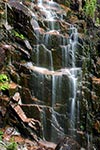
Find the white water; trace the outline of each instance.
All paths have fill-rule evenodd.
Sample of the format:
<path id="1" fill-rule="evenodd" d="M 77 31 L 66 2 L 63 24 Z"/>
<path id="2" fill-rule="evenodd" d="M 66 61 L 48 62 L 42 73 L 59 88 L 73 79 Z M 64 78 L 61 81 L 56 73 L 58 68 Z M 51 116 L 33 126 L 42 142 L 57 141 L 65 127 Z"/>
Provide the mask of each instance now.
<path id="1" fill-rule="evenodd" d="M 44 98 L 45 93 L 44 95 L 45 91 L 44 90 L 44 75 L 40 74 L 38 77 L 38 85 L 39 89 L 37 90 L 41 89 L 39 95 L 38 94 L 38 98 L 40 94 L 41 96 L 41 100 L 45 99 Z"/>
<path id="2" fill-rule="evenodd" d="M 56 102 L 56 92 L 57 88 L 56 90 L 57 79 L 54 74 L 52 77 L 52 106 L 53 108 Z"/>
<path id="3" fill-rule="evenodd" d="M 53 1 L 53 0 L 50 1 L 49 0 L 46 2 L 49 7 L 49 9 L 48 9 L 43 5 L 43 0 L 38 0 L 38 5 L 40 7 L 41 14 L 43 12 L 44 13 L 44 19 L 47 21 L 49 30 L 55 30 L 57 28 L 57 25 L 55 24 L 55 18 L 58 18 L 57 13 L 54 11 L 50 9 L 52 7 L 50 7 L 51 4 L 55 4 Z M 57 3 L 56 3 L 57 4 Z M 59 5 L 58 5 L 59 6 Z"/>
<path id="4" fill-rule="evenodd" d="M 91 150 L 91 148 L 93 145 L 92 146 L 93 142 L 93 139 L 92 134 L 87 133 L 87 150 Z M 96 149 L 94 148 L 93 148 L 94 150 Z"/>
<path id="5" fill-rule="evenodd" d="M 76 48 L 75 47 L 78 40 L 78 33 L 76 28 L 72 26 L 70 28 L 72 32 L 71 34 L 69 43 L 71 48 L 72 54 L 72 67 L 71 74 L 72 74 L 71 78 L 73 85 L 72 83 L 73 87 L 72 88 L 73 96 L 71 100 L 71 115 L 70 119 L 71 117 L 70 126 L 71 130 L 71 134 L 73 134 L 73 130 L 74 131 L 76 127 L 75 126 L 76 122 L 76 118 L 77 114 L 75 113 L 77 113 L 76 108 L 76 100 L 77 86 L 77 72 L 75 66 L 75 59 L 76 61 L 75 56 L 75 52 Z"/>
<path id="6" fill-rule="evenodd" d="M 70 28 L 71 32 L 68 45 L 66 44 L 66 40 L 64 37 L 62 42 L 58 43 L 59 46 L 61 43 L 64 43 L 61 45 L 62 49 L 62 66 L 63 68 L 60 75 L 56 75 L 52 73 L 50 73 L 52 77 L 52 87 L 51 94 L 52 92 L 51 101 L 51 107 L 52 105 L 51 112 L 51 139 L 53 142 L 56 138 L 55 136 L 59 131 L 59 134 L 64 135 L 64 131 L 56 117 L 60 115 L 55 111 L 55 107 L 57 103 L 57 102 L 61 102 L 62 98 L 62 79 L 63 75 L 64 75 L 68 76 L 71 83 L 72 83 L 71 90 L 72 90 L 71 97 L 69 97 L 69 101 L 71 101 L 70 116 L 70 127 L 72 132 L 76 127 L 75 125 L 76 123 L 76 117 L 78 121 L 79 119 L 79 110 L 80 104 L 79 100 L 77 101 L 76 102 L 77 91 L 77 87 L 78 81 L 77 77 L 78 71 L 75 65 L 76 60 L 75 59 L 75 48 L 78 38 L 78 34 L 77 29 L 73 26 L 71 24 Z M 39 46 L 38 44 L 37 46 L 37 52 L 36 63 L 38 67 L 37 68 L 33 67 L 41 74 L 38 74 L 37 85 L 37 91 L 36 95 L 38 98 L 41 94 L 40 100 L 41 99 L 43 102 L 45 94 L 44 84 L 45 80 L 44 81 L 44 76 L 43 72 L 46 71 L 44 72 L 49 71 L 44 68 L 41 68 L 40 57 L 40 53 Z M 51 10 L 46 9 L 43 5 L 43 1 L 42 0 L 38 0 L 38 6 L 40 7 L 41 11 L 44 11 L 45 13 L 45 20 L 49 21 L 48 22 L 48 31 L 51 32 L 55 30 L 58 32 L 55 32 L 59 34 L 59 24 L 57 27 L 55 23 L 56 19 L 54 18 L 58 18 L 57 14 Z M 49 56 L 49 68 L 52 72 L 54 70 L 53 68 L 53 64 L 52 51 L 51 51 L 47 49 L 46 50 L 42 55 L 44 63 L 46 63 L 48 58 L 47 56 Z M 47 137 L 47 133 L 45 133 L 45 129 L 47 128 L 47 117 L 45 109 L 43 109 L 42 119 L 43 123 L 43 137 Z M 91 144 L 92 139 L 91 135 L 87 134 L 87 136 L 88 150 L 89 150 L 90 142 Z M 5 3 L 5 22 L 6 26 L 8 24 L 7 17 L 7 3 Z M 45 45 L 47 45 L 49 44 L 48 40 L 50 37 L 51 39 L 50 34 L 46 34 L 45 39 Z M 38 23 L 34 21 L 33 24 L 34 24 L 33 27 L 34 29 L 38 29 L 39 28 L 39 24 Z M 39 32 L 36 32 L 36 34 L 39 40 Z M 63 19 L 63 16 L 60 16 L 61 19 Z M 70 64 L 70 60 L 72 64 L 71 66 Z M 52 2 L 53 2 L 53 0 L 49 1 Z M 77 111 L 76 108 L 76 104 L 77 106 Z M 37 45 L 38 43 L 38 41 L 37 39 Z M 70 55 L 72 56 L 70 59 Z M 74 132 L 70 133 L 73 134 L 73 133 Z M 66 91 L 67 93 L 67 88 Z M 58 27 L 58 31 L 57 29 Z"/>
<path id="7" fill-rule="evenodd" d="M 41 65 L 44 64 L 47 64 L 49 66 L 47 67 L 51 70 L 53 70 L 53 65 L 52 52 L 43 46 L 45 48 L 42 48 L 44 51 L 42 52 L 41 53 L 41 45 L 37 45 L 36 48 L 37 52 L 36 53 L 36 62 L 37 66 L 40 66 L 45 67 Z M 41 64 L 40 60 L 42 59 L 42 64 Z M 47 62 L 48 62 L 49 63 L 47 63 Z"/>
<path id="8" fill-rule="evenodd" d="M 52 108 L 56 106 L 55 105 L 58 99 L 60 101 L 62 97 L 62 89 L 61 91 L 62 87 L 62 75 L 52 75 Z"/>
<path id="9" fill-rule="evenodd" d="M 43 73 L 43 69 L 41 72 L 41 67 L 45 67 L 46 66 L 41 66 L 41 62 L 40 61 L 42 57 L 42 63 L 46 64 L 48 61 L 49 58 L 49 72 L 52 80 L 51 81 L 51 127 L 51 139 L 52 141 L 56 139 L 56 134 L 58 134 L 57 132 L 64 134 L 64 131 L 60 123 L 59 122 L 57 117 L 58 115 L 55 109 L 57 103 L 60 104 L 62 103 L 63 96 L 62 92 L 63 88 L 62 86 L 63 82 L 62 79 L 64 79 L 63 76 L 64 76 L 69 79 L 68 82 L 70 81 L 70 86 L 69 89 L 66 89 L 66 93 L 68 92 L 72 92 L 67 94 L 69 95 L 68 99 L 67 97 L 65 98 L 66 104 L 69 100 L 70 102 L 70 106 L 69 104 L 70 109 L 69 116 L 69 122 L 71 131 L 74 131 L 76 127 L 76 118 L 80 119 L 79 118 L 79 100 L 78 102 L 76 101 L 77 93 L 77 88 L 78 80 L 77 76 L 80 69 L 76 68 L 75 62 L 76 64 L 75 55 L 75 50 L 78 39 L 78 34 L 77 30 L 74 26 L 70 25 L 70 29 L 71 33 L 69 38 L 69 42 L 65 41 L 68 40 L 64 37 L 59 36 L 59 41 L 58 45 L 60 45 L 62 52 L 62 69 L 57 74 L 55 73 L 53 65 L 52 50 L 44 49 L 46 50 L 41 54 L 40 45 L 37 40 L 37 47 L 36 54 L 37 52 L 36 60 L 36 64 L 38 67 L 40 74 Z M 58 35 L 56 34 L 60 34 L 59 32 L 60 28 L 59 25 L 56 24 L 57 22 L 56 18 L 58 18 L 57 14 L 52 9 L 44 7 L 44 3 L 42 0 L 38 0 L 38 5 L 40 9 L 40 12 L 44 14 L 44 21 L 47 21 L 48 25 L 48 31 L 46 31 L 44 35 L 43 40 L 45 46 L 49 45 L 49 41 L 51 41 L 52 33 Z M 44 74 L 38 76 L 37 87 L 37 97 L 42 96 L 39 98 L 43 100 L 43 97 L 45 97 L 44 82 Z M 47 125 L 46 120 L 47 120 L 46 116 L 47 116 L 45 111 L 44 109 L 43 118 L 43 122 L 44 124 L 43 129 L 48 128 Z M 48 4 L 49 6 L 53 4 L 55 2 L 51 1 Z M 38 24 L 34 22 L 33 23 L 34 27 L 35 25 L 39 28 Z M 46 137 L 45 132 L 44 130 L 43 133 L 43 137 Z M 59 16 L 59 19 L 63 19 L 62 16 Z M 78 111 L 76 110 L 76 106 L 78 107 Z M 58 8 L 58 4 L 56 2 L 55 4 L 56 6 L 56 3 Z M 39 37 L 39 36 L 36 32 L 38 39 Z M 77 114 L 78 112 L 78 116 L 77 118 Z M 70 133 L 73 134 L 73 132 Z M 65 83 L 68 84 L 69 84 L 69 83 Z M 39 68 L 40 66 L 40 70 Z"/>
<path id="10" fill-rule="evenodd" d="M 59 137 L 63 136 L 62 137 L 64 136 L 64 130 L 59 123 L 57 119 L 57 115 L 58 116 L 60 117 L 58 113 L 55 111 L 54 111 L 53 107 L 51 111 L 52 111 L 51 118 L 52 116 L 51 124 L 52 128 L 51 129 L 51 139 L 52 143 L 54 141 L 56 141 L 57 137 L 57 133 L 59 133 Z"/>
<path id="11" fill-rule="evenodd" d="M 46 140 L 45 137 L 47 133 L 46 131 L 47 127 L 46 115 L 46 111 L 44 106 L 42 109 L 41 116 L 42 126 L 43 124 L 42 128 L 42 132 L 43 140 Z"/>
<path id="12" fill-rule="evenodd" d="M 60 47 L 62 48 L 62 67 L 69 67 L 69 60 L 70 62 L 69 58 L 70 44 L 66 45 L 68 46 L 64 46 Z"/>
<path id="13" fill-rule="evenodd" d="M 78 33 L 76 28 L 72 26 L 70 28 L 71 32 L 72 31 L 69 42 L 72 52 L 72 68 L 75 68 L 75 50 L 76 48 L 75 47 L 78 40 Z"/>
<path id="14" fill-rule="evenodd" d="M 38 5 L 41 6 L 42 6 L 42 2 L 43 4 L 42 0 L 38 0 Z"/>
<path id="15" fill-rule="evenodd" d="M 71 122 L 70 123 L 71 131 L 75 129 L 75 123 L 76 123 L 75 119 L 76 111 L 75 113 L 76 109 L 75 111 L 76 107 L 76 91 L 77 85 L 77 81 L 75 77 L 71 77 L 72 87 L 73 85 L 72 89 L 73 95 L 72 94 L 73 97 L 71 99 L 71 115 L 70 120 Z"/>

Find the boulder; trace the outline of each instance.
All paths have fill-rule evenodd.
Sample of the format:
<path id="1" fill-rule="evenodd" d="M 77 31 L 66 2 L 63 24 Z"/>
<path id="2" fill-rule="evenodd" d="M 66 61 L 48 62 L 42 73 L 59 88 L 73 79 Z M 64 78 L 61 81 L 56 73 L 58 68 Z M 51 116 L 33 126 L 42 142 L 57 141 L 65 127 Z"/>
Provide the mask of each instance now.
<path id="1" fill-rule="evenodd" d="M 62 139 L 57 145 L 55 149 L 56 150 L 80 150 L 81 148 L 79 144 L 73 139 L 69 137 L 66 137 Z"/>

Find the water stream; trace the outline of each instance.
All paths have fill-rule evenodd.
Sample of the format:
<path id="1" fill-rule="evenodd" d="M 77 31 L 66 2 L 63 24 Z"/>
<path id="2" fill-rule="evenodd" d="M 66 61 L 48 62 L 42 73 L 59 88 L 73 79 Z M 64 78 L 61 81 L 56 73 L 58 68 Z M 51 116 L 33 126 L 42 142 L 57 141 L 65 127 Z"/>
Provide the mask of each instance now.
<path id="1" fill-rule="evenodd" d="M 33 88 L 34 88 L 32 92 L 35 97 L 42 101 L 41 104 L 46 105 L 47 103 L 48 107 L 48 110 L 45 109 L 47 108 L 43 108 L 42 116 L 41 117 L 43 125 L 43 138 L 47 140 L 50 140 L 54 142 L 59 138 L 65 135 L 65 134 L 69 134 L 71 135 L 75 132 L 73 132 L 76 128 L 76 121 L 79 120 L 79 108 L 80 104 L 79 99 L 79 97 L 77 102 L 77 91 L 79 90 L 78 85 L 80 81 L 79 79 L 81 75 L 81 68 L 76 67 L 76 47 L 78 40 L 78 33 L 76 28 L 72 25 L 70 25 L 69 32 L 70 30 L 70 35 L 67 39 L 66 37 L 61 35 L 60 32 L 60 28 L 59 21 L 63 21 L 63 15 L 61 14 L 58 15 L 56 12 L 62 8 L 55 2 L 47 0 L 48 1 L 38 0 L 37 3 L 40 12 L 43 13 L 43 19 L 44 23 L 47 22 L 46 27 L 47 27 L 44 34 L 43 35 L 41 40 L 40 38 L 40 34 L 35 30 L 40 28 L 39 24 L 34 19 L 30 21 L 33 25 L 33 28 L 35 32 L 37 39 L 38 39 L 36 45 L 35 44 L 33 48 L 34 54 L 36 56 L 34 60 L 34 65 L 33 70 L 35 75 L 33 79 Z M 61 49 L 61 56 L 60 54 L 61 60 L 62 60 L 60 65 L 59 70 L 53 69 L 55 68 L 54 63 L 55 59 L 53 54 L 54 51 L 60 51 Z M 57 50 L 53 47 L 55 43 L 50 43 L 50 41 L 54 42 L 52 38 L 52 37 L 56 37 L 58 49 Z M 7 12 L 7 7 L 5 4 L 5 9 Z M 6 24 L 7 22 L 7 13 L 6 15 Z M 48 139 L 48 135 L 49 133 L 49 137 Z M 78 108 L 77 110 L 75 109 Z M 70 130 L 71 132 L 68 131 Z"/>
<path id="2" fill-rule="evenodd" d="M 75 55 L 75 51 L 76 45 L 78 41 L 78 34 L 77 30 L 74 26 L 70 25 L 70 36 L 68 41 L 66 43 L 66 40 L 63 36 L 63 41 L 62 43 L 60 38 L 59 40 L 60 42 L 58 43 L 60 46 L 62 50 L 62 67 L 59 73 L 55 72 L 53 65 L 52 51 L 51 51 L 47 49 L 40 56 L 41 51 L 39 48 L 39 44 L 37 47 L 37 57 L 36 55 L 37 61 L 37 66 L 40 67 L 42 63 L 40 62 L 39 62 L 41 57 L 43 57 L 44 64 L 45 63 L 46 63 L 48 58 L 47 55 L 49 55 L 49 60 L 51 67 L 47 68 L 50 70 L 51 82 L 51 127 L 51 139 L 48 140 L 54 141 L 60 136 L 59 134 L 65 135 L 63 127 L 64 125 L 61 124 L 60 118 L 62 114 L 57 115 L 59 114 L 58 113 L 55 109 L 56 108 L 56 104 L 58 104 L 62 103 L 62 99 L 63 100 L 65 104 L 69 103 L 70 104 L 69 107 L 70 107 L 69 112 L 69 130 L 71 131 L 70 134 L 72 135 L 76 127 L 76 122 L 78 118 L 79 121 L 79 101 L 77 102 L 76 98 L 78 87 L 77 88 L 78 80 L 78 72 L 81 72 L 81 68 L 76 68 L 75 62 L 76 63 Z M 57 22 L 57 19 L 62 20 L 63 20 L 62 15 L 60 16 L 59 17 L 53 9 L 54 8 L 60 9 L 60 6 L 52 0 L 53 1 L 49 1 L 45 2 L 41 0 L 38 0 L 38 6 L 40 7 L 40 11 L 43 13 L 44 13 L 45 18 L 43 19 L 48 22 L 48 30 L 46 34 L 44 34 L 43 39 L 43 43 L 46 47 L 47 46 L 49 45 L 49 41 L 52 39 L 51 37 L 54 32 L 57 34 L 59 34 L 60 27 Z M 67 79 L 68 80 L 68 82 L 67 89 L 65 89 L 68 97 L 66 95 L 64 99 L 63 96 L 63 85 L 64 83 Z M 47 126 L 46 120 L 46 112 L 44 112 L 43 115 L 43 121 L 44 127 L 42 128 L 49 128 L 45 126 Z M 41 98 L 43 100 L 45 90 L 44 89 L 44 85 L 42 85 Z M 46 139 L 46 136 L 44 130 L 43 133 L 44 139 Z M 45 82 L 43 81 L 40 82 L 40 79 L 38 79 L 38 85 L 39 83 L 43 82 L 41 83 Z M 46 9 L 45 4 L 49 6 Z M 78 107 L 78 109 L 76 112 L 76 107 Z M 64 81 L 64 78 L 66 78 L 66 80 Z M 67 92 L 68 90 L 69 92 L 68 94 Z M 66 127 L 66 123 L 64 123 L 65 125 Z M 77 115 L 78 112 L 78 117 Z"/>

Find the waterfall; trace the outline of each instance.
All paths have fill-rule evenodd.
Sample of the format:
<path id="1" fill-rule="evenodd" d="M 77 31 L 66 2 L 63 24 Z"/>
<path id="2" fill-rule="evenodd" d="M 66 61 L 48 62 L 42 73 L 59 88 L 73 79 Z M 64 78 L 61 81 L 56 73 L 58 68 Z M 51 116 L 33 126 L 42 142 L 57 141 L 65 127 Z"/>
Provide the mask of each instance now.
<path id="1" fill-rule="evenodd" d="M 72 53 L 72 67 L 71 76 L 72 84 L 73 88 L 72 86 L 73 97 L 71 99 L 71 114 L 70 121 L 71 135 L 75 132 L 73 132 L 75 129 L 76 117 L 77 113 L 76 115 L 76 109 L 75 111 L 76 107 L 76 100 L 77 86 L 77 72 L 75 66 L 75 47 L 78 40 L 78 33 L 76 28 L 72 26 L 70 28 L 72 33 L 71 33 L 69 42 L 70 44 L 71 49 Z"/>
<path id="2" fill-rule="evenodd" d="M 45 107 L 43 107 L 43 111 L 41 113 L 41 118 L 43 126 L 42 130 L 43 134 L 42 132 L 43 140 L 45 140 L 45 137 L 47 133 L 47 129 L 46 131 L 47 125 L 46 115 L 46 111 Z"/>
<path id="3" fill-rule="evenodd" d="M 56 102 L 56 92 L 57 88 L 56 90 L 56 84 L 57 84 L 55 76 L 53 74 L 52 79 L 52 106 L 53 108 Z"/>
<path id="4" fill-rule="evenodd" d="M 70 119 L 71 123 L 70 124 L 71 130 L 74 130 L 75 128 L 75 113 L 76 115 L 75 110 L 76 106 L 75 108 L 76 104 L 76 85 L 77 85 L 75 77 L 71 77 L 72 83 L 73 88 L 72 86 L 72 88 L 73 92 L 72 90 L 73 94 L 73 97 L 71 99 L 71 115 Z M 71 134 L 72 134 L 72 133 L 71 132 Z"/>
<path id="5" fill-rule="evenodd" d="M 69 43 L 71 47 L 72 53 L 72 67 L 75 68 L 75 47 L 78 40 L 78 33 L 76 28 L 72 26 L 71 25 L 70 29 L 72 33 L 71 34 L 70 38 Z"/>
<path id="6" fill-rule="evenodd" d="M 90 150 L 92 146 L 93 142 L 93 139 L 92 134 L 87 133 L 87 150 Z M 94 150 L 96 149 L 94 148 L 93 148 Z"/>
<path id="7" fill-rule="evenodd" d="M 52 52 L 49 50 L 43 45 L 37 45 L 35 46 L 36 52 L 36 65 L 40 67 L 41 66 L 42 67 L 46 67 L 50 69 L 51 70 L 53 70 L 53 65 Z M 43 61 L 40 61 L 41 60 Z"/>
<path id="8" fill-rule="evenodd" d="M 59 136 L 64 136 L 64 130 L 59 123 L 57 119 L 57 117 L 60 117 L 58 113 L 55 111 L 54 111 L 53 107 L 51 111 L 52 112 L 51 117 L 52 117 L 51 122 L 51 139 L 50 139 L 52 142 L 57 140 L 58 136 L 61 137 Z M 57 131 L 59 134 L 60 135 L 57 135 Z"/>
<path id="9" fill-rule="evenodd" d="M 60 75 L 52 75 L 52 108 L 55 106 L 57 98 L 60 102 L 62 95 L 62 89 L 61 91 L 62 87 L 62 74 Z M 59 92 L 58 93 L 58 91 L 59 91 Z"/>
<path id="10" fill-rule="evenodd" d="M 59 10 L 61 11 L 61 7 L 55 2 L 51 1 L 46 1 L 38 0 L 37 4 L 39 8 L 39 12 L 42 14 L 43 20 L 43 24 L 46 28 L 41 39 L 40 40 L 39 32 L 35 32 L 36 36 L 38 36 L 37 45 L 34 46 L 34 52 L 33 56 L 36 55 L 35 59 L 33 59 L 34 64 L 38 67 L 34 67 L 33 72 L 39 72 L 33 78 L 34 81 L 32 87 L 33 85 L 34 96 L 38 98 L 38 99 L 42 101 L 41 104 L 46 105 L 47 105 L 48 109 L 44 108 L 43 108 L 41 117 L 43 125 L 43 137 L 45 140 L 49 140 L 53 142 L 55 142 L 61 137 L 66 134 L 70 134 L 71 135 L 75 134 L 74 130 L 75 131 L 77 127 L 75 122 L 79 121 L 79 110 L 80 102 L 78 97 L 77 99 L 77 93 L 79 89 L 80 80 L 81 76 L 81 68 L 76 67 L 76 51 L 78 39 L 78 32 L 76 27 L 72 25 L 68 24 L 67 25 L 67 29 L 69 26 L 69 36 L 67 37 L 61 33 L 61 27 L 59 21 L 64 21 L 63 15 L 62 14 L 58 14 Z M 59 63 L 59 70 L 55 69 L 56 68 L 55 63 L 56 62 L 55 57 L 55 53 L 59 53 L 58 58 L 60 57 L 61 62 Z M 33 20 L 33 29 L 40 28 L 40 26 L 38 22 Z M 55 43 L 57 44 L 55 47 Z M 35 87 L 34 85 L 35 82 Z"/>
<path id="11" fill-rule="evenodd" d="M 30 53 L 31 55 L 29 61 L 32 61 L 25 64 L 29 71 L 30 79 L 25 79 L 30 82 L 24 82 L 30 84 L 26 87 L 30 87 L 30 92 L 34 99 L 33 104 L 39 105 L 41 113 L 39 118 L 41 122 L 42 126 L 42 135 L 44 140 L 55 142 L 59 139 L 65 135 L 69 135 L 74 136 L 77 129 L 77 121 L 79 121 L 80 103 L 80 98 L 76 95 L 78 94 L 81 75 L 81 68 L 78 68 L 76 57 L 78 38 L 78 32 L 76 27 L 66 22 L 64 8 L 52 0 L 40 0 L 32 1 L 31 11 L 26 4 L 25 7 L 23 2 L 18 5 L 25 13 L 25 17 L 23 12 L 21 15 L 23 16 L 17 16 L 19 19 L 18 25 L 16 20 L 16 28 L 20 26 L 21 23 L 24 27 L 24 19 L 27 15 L 26 13 L 29 12 L 27 19 L 27 23 L 25 25 L 26 29 L 25 34 L 33 48 Z M 6 25 L 7 23 L 7 4 L 5 4 L 6 18 Z M 25 72 L 27 75 L 27 68 Z M 12 6 L 16 6 L 14 3 Z M 20 12 L 19 13 L 16 15 L 20 15 Z M 16 7 L 14 11 L 18 8 Z M 21 28 L 24 30 L 25 28 Z M 20 20 L 23 19 L 21 22 Z"/>
<path id="12" fill-rule="evenodd" d="M 69 67 L 70 57 L 69 53 L 70 51 L 70 44 L 66 45 L 68 46 L 64 46 L 60 47 L 62 48 L 62 67 Z"/>
<path id="13" fill-rule="evenodd" d="M 42 6 L 42 0 L 38 0 L 38 5 Z"/>

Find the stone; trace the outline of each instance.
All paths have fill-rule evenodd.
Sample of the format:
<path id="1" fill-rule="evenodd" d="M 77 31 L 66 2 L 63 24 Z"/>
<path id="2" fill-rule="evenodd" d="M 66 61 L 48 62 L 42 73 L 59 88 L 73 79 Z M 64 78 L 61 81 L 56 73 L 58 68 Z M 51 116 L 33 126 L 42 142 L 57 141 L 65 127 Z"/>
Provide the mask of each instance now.
<path id="1" fill-rule="evenodd" d="M 77 57 L 76 67 L 82 67 L 84 65 L 85 71 L 83 72 L 83 76 L 89 76 L 85 78 L 85 82 L 82 88 L 83 95 L 82 95 L 80 103 L 81 109 L 86 116 L 81 114 L 82 118 L 82 123 L 87 125 L 87 123 L 91 120 L 87 120 L 87 116 L 93 114 L 100 109 L 99 100 L 100 95 L 99 90 L 99 77 L 100 63 L 99 57 L 95 57 L 99 51 L 99 43 L 97 52 L 95 48 L 96 42 L 93 43 L 96 33 L 92 34 L 92 29 L 90 35 L 90 26 L 87 27 L 86 21 L 78 20 L 79 15 L 77 11 L 80 11 L 83 1 L 75 0 L 56 0 L 54 2 L 46 0 L 43 5 L 48 9 L 51 9 L 58 14 L 54 17 L 55 21 L 53 21 L 56 30 L 51 31 L 51 21 L 47 19 L 47 15 L 45 10 L 41 9 L 41 7 L 36 5 L 36 1 L 32 3 L 29 2 L 25 5 L 17 1 L 10 0 L 7 7 L 8 13 L 8 22 L 11 27 L 9 31 L 8 28 L 10 26 L 4 26 L 5 32 L 7 29 L 7 37 L 10 39 L 5 39 L 5 41 L 13 43 L 12 47 L 6 43 L 4 50 L 6 51 L 7 60 L 6 58 L 7 66 L 7 70 L 11 79 L 15 83 L 15 87 L 13 84 L 12 93 L 9 88 L 10 97 L 11 95 L 15 100 L 16 92 L 20 92 L 21 99 L 23 104 L 19 105 L 16 101 L 13 109 L 11 106 L 12 113 L 10 114 L 12 119 L 13 125 L 16 125 L 20 130 L 22 132 L 31 136 L 30 130 L 34 132 L 34 130 L 41 131 L 34 125 L 35 119 L 38 127 L 39 122 L 43 117 L 43 122 L 47 121 L 47 128 L 45 131 L 48 140 L 54 140 L 49 137 L 54 133 L 55 135 L 55 129 L 57 132 L 57 137 L 62 136 L 62 128 L 64 129 L 66 134 L 68 133 L 66 129 L 69 127 L 69 122 L 68 120 L 70 115 L 69 111 L 71 103 L 66 99 L 74 96 L 69 94 L 71 85 L 72 90 L 74 90 L 71 84 L 69 87 L 69 75 L 61 74 L 60 68 L 65 67 L 71 67 L 72 63 L 67 66 L 62 65 L 62 43 L 65 47 L 69 43 L 70 37 L 73 41 L 73 36 L 71 37 L 71 33 L 70 26 L 69 22 L 74 24 L 83 33 L 81 34 L 83 41 L 78 38 L 78 44 L 73 46 L 76 46 L 78 50 L 76 51 Z M 52 91 L 53 87 L 51 83 L 52 81 L 54 84 L 54 78 L 57 82 L 55 90 L 57 101 L 52 103 L 51 100 L 55 100 L 55 97 L 52 96 L 53 92 Z M 11 34 L 13 29 L 17 31 L 22 34 L 25 38 L 25 40 L 18 38 Z M 50 55 L 52 52 L 54 69 L 59 71 L 53 71 L 50 67 L 49 60 L 50 62 Z M 73 11 L 70 8 L 61 6 L 61 10 L 55 2 L 66 5 L 72 7 Z M 40 51 L 39 58 L 39 63 L 38 63 L 36 55 L 38 52 L 36 48 L 37 43 Z M 90 71 L 92 76 L 96 75 L 96 79 L 89 80 Z M 96 129 L 98 132 L 99 124 L 96 117 Z M 0 38 L 0 42 L 5 34 L 2 31 Z M 65 144 L 64 150 L 67 146 L 70 150 L 71 145 L 68 141 L 69 147 Z M 56 18 L 62 15 L 64 18 L 61 20 Z M 85 39 L 84 32 L 87 32 L 87 40 Z M 73 58 L 72 52 L 69 56 L 70 60 Z M 46 59 L 44 60 L 45 57 L 44 52 L 51 52 L 46 54 Z M 54 122 L 52 122 L 56 115 L 57 120 Z M 66 140 L 74 143 L 71 138 Z M 80 45 L 80 44 L 86 43 L 85 47 Z M 41 69 L 39 66 L 45 67 L 47 69 Z M 62 86 L 60 92 L 58 84 Z M 34 120 L 28 120 L 31 116 Z M 84 64 L 82 64 L 83 59 L 82 56 L 84 57 Z M 4 64 L 5 59 L 1 59 Z M 62 75 L 62 80 L 58 77 Z M 77 97 L 81 97 L 80 96 L 77 92 Z M 49 39 L 49 42 L 46 41 L 46 38 Z M 89 112 L 85 111 L 89 108 Z M 17 112 L 20 111 L 21 115 Z M 89 25 L 92 25 L 90 21 Z M 17 120 L 15 116 L 18 116 Z M 97 31 L 98 29 L 93 28 Z M 2 52 L 2 47 L 0 49 Z M 89 59 L 91 55 L 91 60 Z M 46 123 L 44 127 L 46 128 Z M 62 93 L 62 96 L 59 95 Z M 18 87 L 16 86 L 18 83 Z M 91 102 L 91 106 L 89 105 Z M 98 36 L 99 38 L 99 31 Z M 2 63 L 1 68 L 2 70 Z"/>
<path id="2" fill-rule="evenodd" d="M 32 47 L 29 41 L 27 40 L 28 39 L 24 40 L 25 45 L 28 50 L 31 51 L 32 51 Z M 29 55 L 29 54 L 28 53 L 28 55 Z M 30 57 L 29 56 L 29 58 L 30 58 Z"/>
<path id="3" fill-rule="evenodd" d="M 36 101 L 36 99 L 34 97 L 33 99 L 30 91 L 29 88 L 23 87 L 20 88 L 20 93 L 23 105 L 24 104 L 28 104 L 37 102 Z M 24 83 L 24 82 L 23 81 L 23 83 Z"/>
<path id="4" fill-rule="evenodd" d="M 9 113 L 11 114 L 9 114 L 12 119 L 13 124 L 15 123 L 18 128 L 20 133 L 27 137 L 29 137 L 35 140 L 36 142 L 38 139 L 38 135 L 39 137 L 41 132 L 40 129 L 41 131 L 40 127 L 41 129 L 40 125 L 41 126 L 39 121 L 32 118 L 27 118 L 27 117 L 21 107 L 15 103 L 11 103 L 13 102 L 11 100 L 10 103 L 9 107 L 11 112 Z"/>
<path id="5" fill-rule="evenodd" d="M 13 82 L 9 84 L 9 88 L 8 92 L 9 90 L 9 95 L 12 97 L 18 90 L 18 84 L 16 84 Z"/>
<path id="6" fill-rule="evenodd" d="M 2 69 L 4 65 L 5 60 L 6 58 L 5 51 L 0 45 L 0 69 Z"/>
<path id="7" fill-rule="evenodd" d="M 57 145 L 55 149 L 56 150 L 80 150 L 81 147 L 80 146 L 76 141 L 69 137 L 66 137 L 62 139 Z"/>
<path id="8" fill-rule="evenodd" d="M 21 100 L 20 93 L 18 92 L 16 92 L 12 98 L 12 100 L 16 103 L 21 104 L 22 103 Z"/>
<path id="9" fill-rule="evenodd" d="M 100 96 L 99 90 L 100 92 L 100 78 L 98 78 L 94 77 L 93 79 L 92 77 L 92 83 L 93 87 L 92 91 L 95 92 L 96 92 L 96 96 L 100 97 L 98 96 Z"/>
<path id="10" fill-rule="evenodd" d="M 99 79 L 100 75 L 100 57 L 97 58 L 96 67 L 96 72 L 98 76 Z M 99 51 L 99 50 L 98 49 L 98 51 Z"/>
<path id="11" fill-rule="evenodd" d="M 56 145 L 57 144 L 50 142 L 46 141 L 42 141 L 42 140 L 38 142 L 40 146 L 45 148 L 49 150 L 51 150 L 55 149 Z"/>
<path id="12" fill-rule="evenodd" d="M 32 17 L 31 11 L 29 11 L 27 7 L 26 7 L 22 4 L 18 2 L 9 2 L 8 9 L 9 16 L 8 17 L 8 23 L 15 28 L 18 28 L 22 34 L 26 36 L 30 41 L 30 43 L 35 43 L 37 39 L 36 38 L 35 34 L 33 33 L 33 29 L 30 21 Z"/>
<path id="13" fill-rule="evenodd" d="M 40 106 L 36 104 L 22 104 L 21 107 L 27 116 L 28 117 L 36 119 L 40 121 L 41 123 L 41 115 L 43 114 L 41 114 L 43 110 L 41 109 L 43 109 L 42 106 Z"/>

